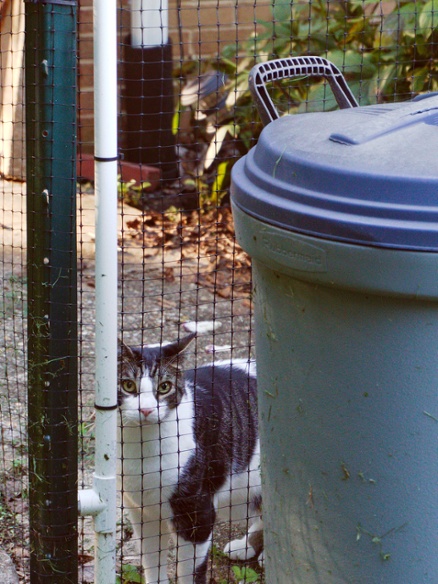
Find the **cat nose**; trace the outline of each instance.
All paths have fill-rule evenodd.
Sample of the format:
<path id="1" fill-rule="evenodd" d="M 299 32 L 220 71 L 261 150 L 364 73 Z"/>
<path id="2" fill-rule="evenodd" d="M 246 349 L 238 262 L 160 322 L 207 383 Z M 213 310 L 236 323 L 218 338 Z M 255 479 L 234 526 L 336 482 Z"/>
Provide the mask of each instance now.
<path id="1" fill-rule="evenodd" d="M 140 411 L 146 419 L 153 411 L 153 409 L 149 409 L 143 408 L 144 409 L 140 409 Z"/>

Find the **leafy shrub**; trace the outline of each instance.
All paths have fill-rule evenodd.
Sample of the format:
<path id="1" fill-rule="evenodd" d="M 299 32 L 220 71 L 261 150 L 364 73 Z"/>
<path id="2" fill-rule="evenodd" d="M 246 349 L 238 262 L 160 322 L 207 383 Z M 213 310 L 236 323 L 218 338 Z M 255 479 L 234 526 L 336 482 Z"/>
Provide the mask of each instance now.
<path id="1" fill-rule="evenodd" d="M 238 60 L 233 71 L 231 55 L 236 46 L 227 47 L 224 51 L 222 61 L 215 65 L 231 74 L 229 107 L 230 115 L 236 114 L 236 124 L 246 122 L 245 107 L 250 99 L 247 84 L 249 70 L 253 64 L 270 59 L 291 56 L 311 55 L 324 56 L 340 68 L 361 105 L 408 99 L 419 93 L 438 90 L 436 61 L 438 54 L 438 0 L 430 0 L 425 3 L 402 0 L 395 2 L 378 2 L 367 0 L 340 0 L 329 2 L 325 0 L 315 0 L 299 3 L 282 0 L 273 0 L 272 21 L 259 23 L 263 29 L 258 35 L 254 35 L 241 46 L 239 52 L 244 58 Z M 277 101 L 281 104 L 286 96 L 290 106 L 296 106 L 304 100 L 309 102 L 305 107 L 309 109 L 321 107 L 315 104 L 324 97 L 325 84 L 309 84 L 308 78 L 294 83 L 291 91 L 285 91 L 284 85 L 273 90 Z M 332 109 L 336 105 L 333 99 L 324 99 L 324 109 Z M 385 5 L 393 8 L 384 13 Z"/>
<path id="2" fill-rule="evenodd" d="M 224 89 L 228 96 L 222 109 L 212 122 L 216 129 L 209 139 L 216 145 L 216 154 L 226 144 L 233 143 L 236 151 L 243 154 L 254 144 L 261 130 L 261 125 L 248 88 L 248 73 L 254 64 L 276 58 L 307 55 L 325 56 L 342 70 L 350 87 L 361 105 L 409 99 L 420 93 L 438 90 L 438 80 L 436 64 L 438 55 L 438 0 L 423 2 L 401 0 L 377 2 L 373 0 L 318 0 L 295 2 L 280 0 L 272 0 L 272 20 L 258 23 L 259 30 L 238 47 L 234 44 L 224 48 L 220 59 L 211 62 L 210 66 L 223 73 L 227 80 Z M 272 98 L 281 112 L 298 112 L 335 109 L 336 102 L 327 85 L 321 80 L 303 78 L 292 81 L 277 82 L 271 89 Z M 226 158 L 220 162 L 220 184 L 223 194 L 234 158 Z M 221 199 L 216 191 L 215 200 Z"/>

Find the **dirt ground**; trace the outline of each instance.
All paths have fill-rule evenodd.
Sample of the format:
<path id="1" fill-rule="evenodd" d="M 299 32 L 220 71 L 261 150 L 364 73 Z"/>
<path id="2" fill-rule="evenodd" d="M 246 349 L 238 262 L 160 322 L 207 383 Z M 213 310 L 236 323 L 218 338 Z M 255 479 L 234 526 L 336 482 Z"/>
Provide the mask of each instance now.
<path id="1" fill-rule="evenodd" d="M 215 358 L 246 357 L 253 354 L 253 336 L 251 324 L 250 271 L 248 259 L 234 242 L 231 216 L 228 208 L 201 213 L 193 210 L 178 212 L 173 200 L 162 203 L 157 197 L 144 211 L 125 205 L 119 205 L 119 314 L 120 334 L 127 343 L 158 342 L 175 338 L 191 327 L 193 322 L 202 323 L 204 328 L 198 335 L 191 354 L 193 364 L 200 364 Z M 0 417 L 2 432 L 0 519 L 4 520 L 0 532 L 1 547 L 14 559 L 21 584 L 28 582 L 27 513 L 26 382 L 25 345 L 26 334 L 25 211 L 24 184 L 3 182 L 0 186 L 3 198 L 0 228 L 3 233 L 2 259 L 3 297 L 1 304 L 2 325 L 0 342 L 1 360 L 4 373 L 0 393 Z M 95 304 L 94 269 L 94 197 L 91 188 L 83 188 L 78 200 L 78 297 L 79 339 L 80 439 L 80 488 L 90 486 L 93 463 L 94 310 Z M 119 570 L 124 572 L 123 584 L 137 581 L 139 560 L 128 523 L 119 515 L 120 548 L 118 554 Z M 218 528 L 215 538 L 210 584 L 222 584 L 238 581 L 228 561 L 219 553 L 229 536 L 229 525 Z M 80 520 L 81 569 L 80 583 L 93 583 L 93 537 L 90 520 Z"/>

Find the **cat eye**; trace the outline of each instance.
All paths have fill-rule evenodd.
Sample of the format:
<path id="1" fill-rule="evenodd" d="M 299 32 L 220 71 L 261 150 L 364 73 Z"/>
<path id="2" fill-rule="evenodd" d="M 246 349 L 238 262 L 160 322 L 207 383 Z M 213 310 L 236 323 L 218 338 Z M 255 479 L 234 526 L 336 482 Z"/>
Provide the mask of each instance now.
<path id="1" fill-rule="evenodd" d="M 135 381 L 130 379 L 125 379 L 121 381 L 122 388 L 123 390 L 128 393 L 133 393 L 137 391 L 137 385 Z"/>
<path id="2" fill-rule="evenodd" d="M 158 389 L 157 390 L 160 395 L 164 395 L 169 393 L 171 391 L 172 387 L 172 382 L 170 381 L 163 381 L 158 385 Z"/>

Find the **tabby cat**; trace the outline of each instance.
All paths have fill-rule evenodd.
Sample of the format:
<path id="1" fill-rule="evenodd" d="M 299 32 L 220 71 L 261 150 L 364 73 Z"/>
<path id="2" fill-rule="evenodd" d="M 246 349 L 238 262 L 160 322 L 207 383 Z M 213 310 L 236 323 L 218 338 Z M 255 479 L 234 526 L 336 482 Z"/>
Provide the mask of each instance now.
<path id="1" fill-rule="evenodd" d="M 228 543 L 224 551 L 232 559 L 262 558 L 263 553 L 256 384 L 254 361 L 238 360 L 223 361 L 183 371 L 184 351 L 196 334 L 190 334 L 176 341 L 158 346 L 130 347 L 120 342 L 119 355 L 119 483 L 125 508 L 132 524 L 136 538 L 141 542 L 142 562 L 147 583 L 168 584 L 167 563 L 169 539 L 174 540 L 178 584 L 207 584 L 207 563 L 216 516 L 227 521 L 248 521 L 251 526 L 244 538 Z"/>

